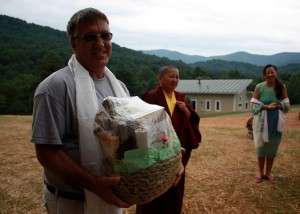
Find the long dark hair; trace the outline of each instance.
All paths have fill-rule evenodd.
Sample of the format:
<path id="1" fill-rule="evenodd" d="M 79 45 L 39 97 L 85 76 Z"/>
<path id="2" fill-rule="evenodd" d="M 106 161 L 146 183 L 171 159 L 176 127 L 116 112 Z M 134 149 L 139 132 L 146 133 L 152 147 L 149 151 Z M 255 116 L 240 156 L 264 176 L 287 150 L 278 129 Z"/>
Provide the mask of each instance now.
<path id="1" fill-rule="evenodd" d="M 281 100 L 282 98 L 282 93 L 284 86 L 284 85 L 278 78 L 278 74 L 277 77 L 275 80 L 275 86 L 274 88 L 277 99 Z M 267 65 L 263 68 L 263 74 L 265 77 L 267 68 L 273 67 L 275 70 L 277 74 L 277 67 L 275 65 L 269 64 Z"/>

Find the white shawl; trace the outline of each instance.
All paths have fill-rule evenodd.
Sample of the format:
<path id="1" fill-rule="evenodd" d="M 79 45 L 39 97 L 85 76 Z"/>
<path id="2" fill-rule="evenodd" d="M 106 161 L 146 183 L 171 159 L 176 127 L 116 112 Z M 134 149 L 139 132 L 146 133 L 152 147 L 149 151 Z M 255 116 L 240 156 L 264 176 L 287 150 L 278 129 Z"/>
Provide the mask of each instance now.
<path id="1" fill-rule="evenodd" d="M 257 148 L 263 146 L 263 143 L 267 143 L 269 142 L 268 129 L 267 114 L 266 110 L 261 109 L 259 112 L 255 112 L 253 118 L 252 126 L 253 130 L 253 137 L 256 149 Z M 277 132 L 282 132 L 283 130 L 284 125 L 285 121 L 285 114 L 282 110 L 278 109 L 279 115 L 277 127 Z M 265 104 L 254 98 L 253 98 L 249 101 L 254 104 L 259 104 L 262 106 Z M 289 106 L 289 99 L 287 98 L 281 101 L 282 105 L 286 105 Z"/>
<path id="2" fill-rule="evenodd" d="M 255 145 L 256 148 L 263 146 L 263 143 L 268 143 L 269 139 L 268 135 L 268 131 L 267 114 L 266 110 L 261 110 L 260 113 L 255 113 L 253 117 L 252 125 L 253 133 L 253 138 Z M 254 98 L 253 97 L 250 101 L 251 103 L 264 105 L 263 103 L 258 100 Z M 262 124 L 261 124 L 260 120 L 262 119 L 263 120 Z M 262 125 L 262 127 L 260 126 Z"/>
<path id="3" fill-rule="evenodd" d="M 97 176 L 104 175 L 104 172 L 101 164 L 102 160 L 99 143 L 96 137 L 93 133 L 96 113 L 99 107 L 97 100 L 94 83 L 88 72 L 77 60 L 74 54 L 73 54 L 68 63 L 68 65 L 74 77 L 76 85 L 76 100 L 77 112 L 79 135 L 79 142 L 81 162 L 82 166 Z M 86 204 L 85 209 L 85 214 L 122 214 L 122 209 L 107 203 L 95 194 L 85 189 Z M 106 67 L 105 68 L 104 73 L 108 78 L 117 97 L 126 97 L 128 96 L 112 72 Z"/>

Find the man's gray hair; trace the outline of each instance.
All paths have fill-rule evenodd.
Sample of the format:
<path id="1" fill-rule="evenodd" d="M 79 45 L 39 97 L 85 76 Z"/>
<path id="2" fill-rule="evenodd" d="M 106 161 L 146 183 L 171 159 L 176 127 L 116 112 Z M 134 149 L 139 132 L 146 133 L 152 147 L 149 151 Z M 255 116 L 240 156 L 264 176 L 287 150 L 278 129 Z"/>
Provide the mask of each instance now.
<path id="1" fill-rule="evenodd" d="M 100 19 L 108 23 L 109 24 L 108 18 L 107 18 L 105 14 L 98 10 L 94 8 L 87 8 L 79 11 L 74 14 L 69 21 L 67 27 L 67 34 L 69 38 L 77 36 L 78 26 L 80 22 L 86 23 L 87 24 L 95 22 L 98 19 Z"/>

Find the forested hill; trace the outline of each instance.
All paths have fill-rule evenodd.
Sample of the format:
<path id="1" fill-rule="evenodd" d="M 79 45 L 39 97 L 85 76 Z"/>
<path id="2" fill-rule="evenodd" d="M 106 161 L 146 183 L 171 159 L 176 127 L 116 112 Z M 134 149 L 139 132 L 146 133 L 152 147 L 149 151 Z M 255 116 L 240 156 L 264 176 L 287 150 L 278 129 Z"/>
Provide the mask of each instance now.
<path id="1" fill-rule="evenodd" d="M 72 52 L 66 33 L 52 28 L 29 23 L 19 19 L 3 15 L 0 16 L 0 114 L 31 114 L 33 93 L 38 83 L 48 75 L 62 67 L 66 66 Z M 252 83 L 254 84 L 261 79 L 261 67 L 244 63 L 232 65 L 233 64 L 224 64 L 225 61 L 211 61 L 192 64 L 187 64 L 179 60 L 175 61 L 168 58 L 145 54 L 140 51 L 135 51 L 118 45 L 113 42 L 113 55 L 109 63 L 109 67 L 119 79 L 123 81 L 127 86 L 132 95 L 139 95 L 145 91 L 153 88 L 156 84 L 156 74 L 160 67 L 167 64 L 171 64 L 177 66 L 180 70 L 180 75 L 181 79 L 208 78 L 259 78 Z M 295 79 L 293 73 L 300 72 L 298 65 L 291 65 L 286 72 L 285 81 L 288 82 Z M 281 67 L 282 70 L 288 67 Z"/>
<path id="2" fill-rule="evenodd" d="M 39 76 L 42 72 L 44 76 L 51 73 L 62 66 L 66 65 L 72 53 L 66 33 L 67 32 L 52 29 L 34 24 L 29 24 L 22 20 L 0 15 L 0 24 L 1 28 L 0 37 L 0 68 L 1 74 L 7 79 L 12 79 L 18 74 L 34 74 Z M 129 80 L 134 80 L 138 73 L 137 71 L 146 71 L 150 70 L 156 73 L 160 66 L 167 64 L 174 64 L 182 69 L 183 71 L 190 70 L 190 66 L 180 61 L 173 61 L 169 59 L 146 55 L 140 52 L 121 47 L 114 43 L 113 44 L 113 55 L 110 61 L 109 66 L 116 76 L 122 79 L 122 75 L 126 76 Z M 145 86 L 140 87 L 145 89 Z"/>
<path id="3" fill-rule="evenodd" d="M 22 20 L 8 16 L 0 15 L 0 24 L 1 28 L 0 35 L 0 114 L 30 114 L 32 107 L 32 100 L 34 89 L 40 81 L 53 72 L 62 67 L 66 66 L 72 52 L 66 33 L 66 32 L 26 22 Z M 147 55 L 140 52 L 121 47 L 113 42 L 113 55 L 108 66 L 120 80 L 121 79 L 127 86 L 132 95 L 138 95 L 146 90 L 155 86 L 156 82 L 156 74 L 158 70 L 162 65 L 171 64 L 178 66 L 183 73 L 191 71 L 191 67 L 181 61 L 173 61 L 166 58 L 159 58 L 161 57 Z"/>

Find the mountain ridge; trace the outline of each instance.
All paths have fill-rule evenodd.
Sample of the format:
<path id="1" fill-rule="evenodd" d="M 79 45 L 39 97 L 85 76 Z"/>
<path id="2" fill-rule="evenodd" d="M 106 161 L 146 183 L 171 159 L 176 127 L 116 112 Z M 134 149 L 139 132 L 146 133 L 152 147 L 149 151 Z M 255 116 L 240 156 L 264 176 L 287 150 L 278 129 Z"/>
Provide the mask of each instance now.
<path id="1" fill-rule="evenodd" d="M 278 53 L 271 55 L 266 55 L 252 54 L 244 51 L 240 51 L 224 55 L 209 56 L 209 57 L 198 55 L 192 55 L 184 54 L 180 52 L 176 51 L 172 51 L 165 49 L 157 49 L 155 50 L 141 50 L 144 54 L 155 55 L 161 57 L 165 57 L 172 60 L 180 60 L 186 63 L 190 64 L 199 62 L 203 62 L 216 59 L 227 61 L 231 61 L 242 62 L 251 64 L 259 66 L 263 66 L 267 64 L 273 64 L 277 66 L 282 66 L 296 63 L 300 63 L 300 52 L 284 52 Z"/>

